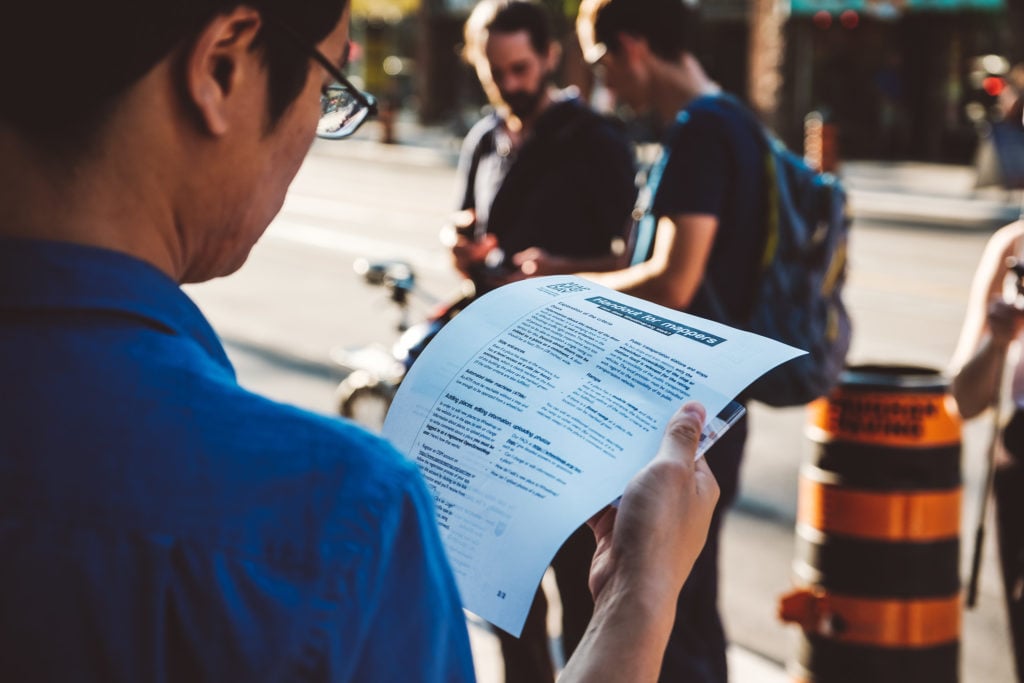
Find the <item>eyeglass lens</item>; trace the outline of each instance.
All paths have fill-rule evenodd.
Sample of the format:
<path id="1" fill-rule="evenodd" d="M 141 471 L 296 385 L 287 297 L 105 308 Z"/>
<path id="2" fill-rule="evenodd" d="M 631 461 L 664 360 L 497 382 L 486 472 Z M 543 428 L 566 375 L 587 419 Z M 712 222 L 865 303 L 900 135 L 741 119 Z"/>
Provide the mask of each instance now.
<path id="1" fill-rule="evenodd" d="M 368 93 L 362 93 L 368 99 L 367 103 L 360 102 L 349 89 L 340 83 L 334 83 L 327 87 L 321 97 L 322 113 L 317 130 L 317 135 L 322 138 L 331 139 L 338 139 L 350 136 L 365 121 L 372 110 L 374 101 Z"/>

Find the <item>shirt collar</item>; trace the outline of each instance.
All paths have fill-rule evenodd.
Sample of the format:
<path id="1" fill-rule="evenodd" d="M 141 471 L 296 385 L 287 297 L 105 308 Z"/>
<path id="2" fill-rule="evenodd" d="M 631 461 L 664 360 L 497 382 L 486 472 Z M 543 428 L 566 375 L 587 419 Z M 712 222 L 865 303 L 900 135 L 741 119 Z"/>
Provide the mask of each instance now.
<path id="1" fill-rule="evenodd" d="M 62 242 L 0 238 L 0 311 L 60 310 L 75 311 L 107 311 L 131 316 L 175 334 L 192 338 L 217 362 L 233 373 L 233 369 L 215 332 L 195 304 L 171 278 L 150 264 L 122 253 L 99 248 Z"/>

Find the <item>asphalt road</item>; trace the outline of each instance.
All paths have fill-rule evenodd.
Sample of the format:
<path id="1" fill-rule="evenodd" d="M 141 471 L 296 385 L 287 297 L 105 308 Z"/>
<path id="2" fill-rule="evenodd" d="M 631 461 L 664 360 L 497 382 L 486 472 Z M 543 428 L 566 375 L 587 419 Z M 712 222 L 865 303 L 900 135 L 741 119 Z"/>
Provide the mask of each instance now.
<path id="1" fill-rule="evenodd" d="M 353 348 L 394 339 L 397 312 L 383 291 L 364 285 L 351 270 L 355 258 L 401 258 L 415 265 L 424 295 L 413 302 L 413 318 L 424 315 L 435 299 L 452 293 L 457 285 L 436 235 L 452 204 L 454 177 L 450 151 L 385 147 L 361 140 L 347 143 L 317 143 L 295 182 L 281 214 L 236 275 L 187 288 L 225 340 L 243 384 L 274 397 L 324 412 L 333 412 L 333 388 L 343 373 L 329 362 L 332 347 Z M 851 267 L 846 296 L 856 326 L 850 362 L 944 367 L 954 347 L 973 270 L 989 232 L 979 229 L 858 221 L 851 238 Z M 774 410 L 757 405 L 751 406 L 752 436 L 744 469 L 741 499 L 725 527 L 723 608 L 731 638 L 744 648 L 781 665 L 794 654 L 794 627 L 783 626 L 775 617 L 777 597 L 789 588 L 796 503 L 797 468 L 811 447 L 802 433 L 805 419 L 802 409 Z M 978 609 L 963 614 L 962 680 L 1007 683 L 1014 681 L 991 542 L 986 552 Z M 964 538 L 971 538 L 977 519 L 987 424 L 969 424 L 964 434 Z M 964 542 L 961 556 L 966 574 L 971 543 Z M 481 639 L 482 651 L 493 657 L 493 645 Z"/>

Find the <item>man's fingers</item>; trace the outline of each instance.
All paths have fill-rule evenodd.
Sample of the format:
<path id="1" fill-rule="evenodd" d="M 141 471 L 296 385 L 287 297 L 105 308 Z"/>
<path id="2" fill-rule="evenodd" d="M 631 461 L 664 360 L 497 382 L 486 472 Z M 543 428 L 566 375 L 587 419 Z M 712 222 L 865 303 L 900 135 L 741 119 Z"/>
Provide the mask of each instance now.
<path id="1" fill-rule="evenodd" d="M 705 408 L 701 404 L 694 402 L 689 402 L 681 407 L 679 411 L 670 419 L 658 456 L 681 460 L 686 463 L 693 463 L 706 415 Z"/>
<path id="2" fill-rule="evenodd" d="M 698 491 L 704 495 L 711 496 L 714 503 L 717 503 L 720 493 L 719 486 L 706 460 L 703 458 L 695 462 L 695 478 L 697 485 Z"/>
<path id="3" fill-rule="evenodd" d="M 613 506 L 605 506 L 586 521 L 588 525 L 594 533 L 596 538 L 600 538 L 604 534 L 609 533 L 614 523 L 617 511 Z"/>
<path id="4" fill-rule="evenodd" d="M 513 265 L 521 266 L 529 261 L 533 261 L 541 257 L 543 253 L 541 250 L 535 247 L 530 247 L 513 255 L 512 259 Z"/>

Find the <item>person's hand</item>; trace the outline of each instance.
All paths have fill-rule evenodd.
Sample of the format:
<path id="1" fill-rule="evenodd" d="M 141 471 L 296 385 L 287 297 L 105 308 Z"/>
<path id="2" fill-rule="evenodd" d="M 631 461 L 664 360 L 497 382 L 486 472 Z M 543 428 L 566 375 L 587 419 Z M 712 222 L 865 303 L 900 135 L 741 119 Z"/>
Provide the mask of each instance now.
<path id="1" fill-rule="evenodd" d="M 573 268 L 567 267 L 566 260 L 550 254 L 542 248 L 536 247 L 531 247 L 513 255 L 512 262 L 526 277 L 560 274 L 572 272 Z"/>
<path id="2" fill-rule="evenodd" d="M 472 273 L 485 263 L 488 254 L 499 246 L 496 236 L 488 233 L 475 240 L 458 234 L 451 245 L 451 251 L 453 264 L 457 270 L 467 277 L 472 277 Z"/>
<path id="3" fill-rule="evenodd" d="M 681 588 L 704 544 L 719 494 L 718 485 L 705 460 L 694 460 L 705 415 L 704 407 L 696 403 L 687 403 L 670 420 L 658 454 L 630 482 L 617 507 L 607 507 L 590 520 L 597 544 L 590 577 L 590 587 L 596 603 L 613 583 L 615 589 L 629 588 L 631 594 L 636 589 L 651 590 L 673 605 Z"/>
<path id="4" fill-rule="evenodd" d="M 991 337 L 991 344 L 1001 348 L 1007 348 L 1011 342 L 1018 337 L 1024 327 L 1024 312 L 1001 297 L 996 297 L 990 302 L 987 313 L 987 322 Z"/>
<path id="5" fill-rule="evenodd" d="M 607 507 L 589 521 L 598 543 L 591 569 L 590 587 L 595 599 L 594 615 L 580 643 L 559 678 L 560 683 L 586 683 L 597 680 L 607 683 L 637 683 L 657 680 L 669 635 L 673 626 L 678 594 L 705 542 L 720 489 L 705 461 L 693 461 L 706 412 L 701 405 L 689 402 L 670 421 L 656 457 L 632 478 L 617 507 Z"/>

